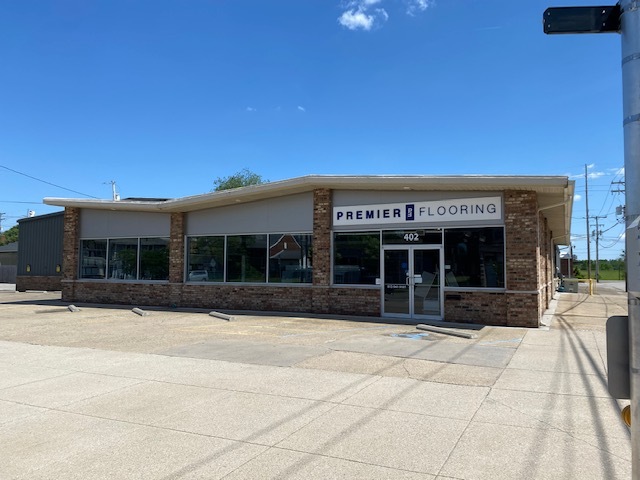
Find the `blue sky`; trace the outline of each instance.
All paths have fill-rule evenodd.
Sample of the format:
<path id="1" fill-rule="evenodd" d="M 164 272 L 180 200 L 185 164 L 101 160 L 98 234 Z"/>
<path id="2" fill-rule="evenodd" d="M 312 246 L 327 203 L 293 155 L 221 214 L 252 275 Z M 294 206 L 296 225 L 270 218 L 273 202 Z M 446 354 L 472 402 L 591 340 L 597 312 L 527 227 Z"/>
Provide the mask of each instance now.
<path id="1" fill-rule="evenodd" d="M 568 175 L 576 180 L 573 227 L 575 254 L 586 259 L 584 169 L 588 164 L 590 214 L 603 216 L 600 258 L 617 258 L 624 247 L 623 226 L 616 223 L 615 207 L 624 203 L 624 195 L 610 193 L 612 181 L 622 181 L 623 147 L 620 54 L 620 38 L 617 34 L 545 36 L 541 16 L 548 6 L 589 5 L 588 0 L 539 1 L 487 0 L 188 0 L 24 0 L 0 2 L 0 210 L 4 214 L 3 231 L 32 209 L 41 215 L 58 209 L 40 204 L 43 197 L 110 198 L 113 179 L 122 197 L 177 197 L 210 192 L 214 180 L 247 168 L 272 181 L 310 174 L 505 174 Z"/>

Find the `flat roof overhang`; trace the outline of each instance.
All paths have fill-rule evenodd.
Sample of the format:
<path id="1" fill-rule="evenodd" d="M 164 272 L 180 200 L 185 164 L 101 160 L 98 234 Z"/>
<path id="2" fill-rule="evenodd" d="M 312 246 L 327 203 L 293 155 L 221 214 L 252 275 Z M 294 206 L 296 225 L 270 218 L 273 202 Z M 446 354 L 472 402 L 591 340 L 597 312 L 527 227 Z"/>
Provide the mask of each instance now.
<path id="1" fill-rule="evenodd" d="M 367 175 L 361 176 L 309 175 L 280 181 L 166 200 L 145 201 L 137 200 L 106 200 L 59 198 L 48 197 L 43 200 L 45 204 L 55 206 L 120 211 L 130 211 L 164 213 L 187 212 L 251 202 L 289 195 L 308 192 L 318 188 L 325 188 L 335 190 L 356 190 L 437 191 L 497 191 L 512 190 L 533 191 L 538 194 L 539 209 L 547 219 L 549 227 L 553 233 L 555 243 L 565 245 L 569 244 L 574 183 L 565 176 L 494 176 L 476 175 L 442 176 Z"/>

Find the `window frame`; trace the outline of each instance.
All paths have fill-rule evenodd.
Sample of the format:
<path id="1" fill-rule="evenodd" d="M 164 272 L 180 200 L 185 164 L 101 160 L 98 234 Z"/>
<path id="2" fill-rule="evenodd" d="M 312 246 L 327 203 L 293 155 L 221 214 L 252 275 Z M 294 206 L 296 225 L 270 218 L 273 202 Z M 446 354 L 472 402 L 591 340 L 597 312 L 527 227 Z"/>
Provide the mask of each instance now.
<path id="1" fill-rule="evenodd" d="M 78 249 L 79 254 L 78 265 L 78 280 L 87 281 L 93 281 L 118 283 L 122 282 L 129 283 L 135 282 L 140 283 L 168 283 L 169 279 L 167 274 L 167 279 L 161 280 L 144 279 L 140 278 L 141 264 L 141 241 L 144 239 L 167 239 L 167 249 L 170 253 L 170 237 L 166 236 L 153 236 L 137 237 L 127 236 L 125 237 L 106 237 L 95 238 L 89 237 L 80 239 Z M 109 278 L 110 270 L 110 266 L 111 242 L 121 240 L 132 240 L 136 240 L 136 278 L 127 279 L 113 278 Z M 83 259 L 88 257 L 83 257 L 83 243 L 87 241 L 106 241 L 104 273 L 103 277 L 84 277 L 82 272 L 83 268 Z M 169 271 L 170 265 L 169 255 L 167 255 L 167 272 Z"/>

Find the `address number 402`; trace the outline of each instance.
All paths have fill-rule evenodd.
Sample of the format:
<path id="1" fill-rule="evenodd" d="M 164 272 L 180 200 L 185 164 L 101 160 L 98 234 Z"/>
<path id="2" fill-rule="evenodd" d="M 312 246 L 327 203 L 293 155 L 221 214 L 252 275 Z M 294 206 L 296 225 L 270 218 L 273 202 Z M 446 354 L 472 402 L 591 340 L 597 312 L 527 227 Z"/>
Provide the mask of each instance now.
<path id="1" fill-rule="evenodd" d="M 420 240 L 420 235 L 417 233 L 408 233 L 404 234 L 403 238 L 405 242 L 419 242 Z"/>

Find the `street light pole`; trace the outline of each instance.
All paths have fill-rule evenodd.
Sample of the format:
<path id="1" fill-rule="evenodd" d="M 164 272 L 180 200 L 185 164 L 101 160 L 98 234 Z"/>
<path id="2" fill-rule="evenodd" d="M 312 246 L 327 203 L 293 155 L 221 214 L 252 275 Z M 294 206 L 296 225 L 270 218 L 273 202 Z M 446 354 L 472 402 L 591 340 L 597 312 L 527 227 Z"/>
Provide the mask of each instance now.
<path id="1" fill-rule="evenodd" d="M 628 305 L 630 348 L 631 406 L 632 479 L 640 479 L 640 245 L 638 223 L 640 212 L 640 5 L 637 0 L 620 0 L 620 19 L 622 66 L 625 175 L 625 189 L 626 205 L 625 216 L 627 229 L 625 242 L 628 289 Z"/>

